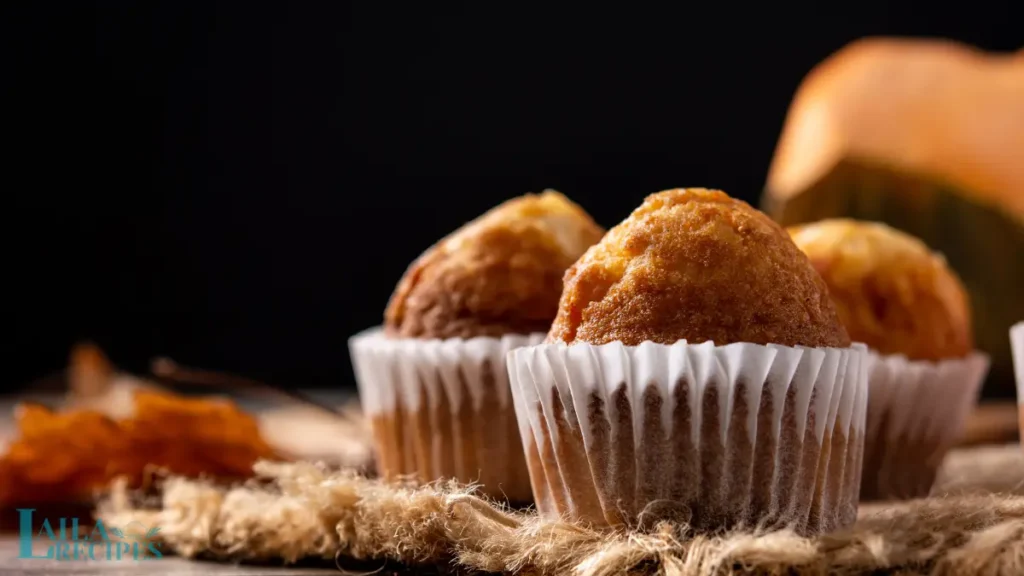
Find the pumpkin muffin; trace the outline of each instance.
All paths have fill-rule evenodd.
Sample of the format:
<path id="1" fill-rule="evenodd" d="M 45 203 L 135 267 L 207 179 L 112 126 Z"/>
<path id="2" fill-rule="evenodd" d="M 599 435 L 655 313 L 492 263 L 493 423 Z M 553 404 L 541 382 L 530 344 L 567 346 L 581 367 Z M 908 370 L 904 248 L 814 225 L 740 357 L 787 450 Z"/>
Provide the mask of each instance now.
<path id="1" fill-rule="evenodd" d="M 383 328 L 371 329 L 352 338 L 350 348 L 363 406 L 372 422 L 380 473 L 387 479 L 410 475 L 420 481 L 448 478 L 481 484 L 485 493 L 518 501 L 529 501 L 531 488 L 509 395 L 505 355 L 511 348 L 541 341 L 557 311 L 563 272 L 604 232 L 581 208 L 554 190 L 537 195 L 527 195 L 503 203 L 438 242 L 415 261 L 401 279 L 385 311 Z"/>
<path id="2" fill-rule="evenodd" d="M 578 340 L 597 345 L 615 341 L 634 346 L 648 340 L 669 344 L 681 339 L 696 343 L 712 340 L 718 344 L 742 343 L 845 347 L 851 342 L 837 317 L 824 282 L 782 230 L 762 213 L 720 191 L 697 189 L 676 189 L 652 195 L 624 222 L 613 229 L 566 272 L 560 307 L 549 338 L 568 343 Z"/>
<path id="3" fill-rule="evenodd" d="M 835 218 L 788 229 L 794 241 L 804 251 L 827 284 L 838 313 L 853 340 L 867 345 L 872 350 L 872 363 L 862 499 L 923 497 L 929 493 L 941 460 L 962 433 L 965 415 L 974 405 L 988 366 L 987 356 L 973 351 L 970 302 L 962 283 L 940 254 L 935 254 L 920 240 L 883 224 Z"/>
<path id="4" fill-rule="evenodd" d="M 517 349 L 509 354 L 509 373 L 531 474 L 544 480 L 545 488 L 534 494 L 544 514 L 573 517 L 597 525 L 642 525 L 661 518 L 684 520 L 698 530 L 723 530 L 745 525 L 789 525 L 802 532 L 819 532 L 845 525 L 855 520 L 858 499 L 866 391 L 864 347 L 853 347 L 835 311 L 824 282 L 782 228 L 755 209 L 716 190 L 676 189 L 654 194 L 567 270 L 558 313 L 545 343 Z"/>

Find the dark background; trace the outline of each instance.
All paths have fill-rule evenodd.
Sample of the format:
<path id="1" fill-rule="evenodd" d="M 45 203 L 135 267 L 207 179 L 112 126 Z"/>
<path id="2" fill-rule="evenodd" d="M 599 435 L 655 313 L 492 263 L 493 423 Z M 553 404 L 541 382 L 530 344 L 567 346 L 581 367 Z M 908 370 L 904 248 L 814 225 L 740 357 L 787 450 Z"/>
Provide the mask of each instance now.
<path id="1" fill-rule="evenodd" d="M 924 35 L 957 38 L 989 49 L 1012 50 L 1024 44 L 1019 10 L 1008 3 L 895 4 L 837 3 L 769 10 L 755 3 L 590 4 L 589 8 L 486 3 L 366 2 L 352 3 L 21 2 L 3 8 L 4 247 L 10 333 L 8 385 L 18 386 L 64 366 L 72 342 L 93 339 L 122 367 L 142 372 L 153 355 L 296 387 L 352 386 L 346 337 L 378 322 L 391 290 L 409 262 L 441 236 L 505 198 L 553 186 L 580 202 L 606 227 L 615 224 L 651 192 L 675 186 L 715 186 L 756 203 L 790 97 L 810 67 L 848 42 L 865 35 Z"/>

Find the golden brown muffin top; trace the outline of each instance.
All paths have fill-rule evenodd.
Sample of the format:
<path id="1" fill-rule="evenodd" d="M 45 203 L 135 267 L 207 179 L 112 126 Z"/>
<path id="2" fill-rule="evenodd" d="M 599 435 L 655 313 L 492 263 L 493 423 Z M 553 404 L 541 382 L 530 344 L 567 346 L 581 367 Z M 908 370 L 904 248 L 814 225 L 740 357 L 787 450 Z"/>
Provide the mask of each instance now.
<path id="1" fill-rule="evenodd" d="M 912 236 L 882 224 L 842 219 L 834 219 L 790 228 L 790 233 L 796 243 L 808 256 L 829 287 L 838 312 L 852 339 L 864 343 L 883 354 L 905 354 L 909 359 L 930 360 L 966 356 L 973 348 L 969 301 L 961 281 L 947 265 L 943 257 L 930 251 L 924 243 Z"/>
<path id="2" fill-rule="evenodd" d="M 538 195 L 530 194 L 507 201 L 460 228 L 429 249 L 409 267 L 392 296 L 385 313 L 385 331 L 388 336 L 408 338 L 465 338 L 546 332 L 556 314 L 564 271 L 589 247 L 601 238 L 603 231 L 584 210 L 561 194 L 550 190 Z"/>
<path id="3" fill-rule="evenodd" d="M 750 206 L 714 189 L 674 189 L 650 195 L 627 219 L 611 230 L 566 272 L 559 311 L 548 337 L 549 341 L 604 343 L 616 341 L 635 346 L 647 340 L 668 345 L 684 339 L 694 344 L 711 340 L 718 345 L 740 342 L 821 347 L 845 347 L 851 345 L 830 300 L 824 282 L 781 227 Z"/>

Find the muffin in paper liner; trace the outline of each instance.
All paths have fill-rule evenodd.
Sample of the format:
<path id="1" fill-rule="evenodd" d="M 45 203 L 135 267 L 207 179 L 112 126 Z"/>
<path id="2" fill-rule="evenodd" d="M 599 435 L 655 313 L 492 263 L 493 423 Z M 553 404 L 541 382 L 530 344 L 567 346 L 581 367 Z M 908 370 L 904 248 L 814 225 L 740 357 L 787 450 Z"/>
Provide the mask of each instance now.
<path id="1" fill-rule="evenodd" d="M 509 353 L 509 376 L 538 511 L 547 516 L 562 516 L 598 525 L 644 525 L 662 518 L 688 522 L 695 530 L 710 531 L 742 526 L 789 526 L 808 534 L 843 527 L 855 521 L 859 498 L 867 393 L 867 350 L 860 343 L 848 348 L 813 348 L 739 343 L 717 346 L 710 342 L 695 345 L 682 341 L 672 345 L 645 342 L 635 347 L 616 342 L 601 345 L 552 343 L 520 348 Z"/>
<path id="2" fill-rule="evenodd" d="M 370 420 L 377 456 L 378 472 L 385 478 L 409 477 L 421 482 L 452 478 L 464 483 L 480 483 L 483 493 L 515 502 L 528 502 L 531 497 L 530 483 L 509 390 L 506 356 L 511 349 L 542 342 L 544 334 L 444 339 L 387 338 L 379 327 L 352 336 L 349 345 L 363 411 Z"/>
<path id="3" fill-rule="evenodd" d="M 864 473 L 861 486 L 861 500 L 910 499 L 924 497 L 929 494 L 944 456 L 960 438 L 968 414 L 975 405 L 989 366 L 989 357 L 977 351 L 964 358 L 954 358 L 937 361 L 909 360 L 903 355 L 881 355 L 871 352 L 869 359 L 869 396 L 865 442 Z"/>
<path id="4" fill-rule="evenodd" d="M 790 235 L 823 278 L 840 317 L 852 340 L 865 343 L 871 349 L 864 469 L 861 500 L 906 499 L 928 496 L 939 465 L 951 446 L 960 439 L 967 413 L 976 403 L 980 387 L 990 367 L 990 357 L 975 350 L 970 297 L 962 281 L 943 256 L 913 235 L 880 223 L 841 218 L 829 219 L 789 228 Z"/>
<path id="5" fill-rule="evenodd" d="M 1024 320 L 1011 327 L 1010 334 L 1017 390 L 1018 409 L 1021 444 L 1024 445 Z"/>

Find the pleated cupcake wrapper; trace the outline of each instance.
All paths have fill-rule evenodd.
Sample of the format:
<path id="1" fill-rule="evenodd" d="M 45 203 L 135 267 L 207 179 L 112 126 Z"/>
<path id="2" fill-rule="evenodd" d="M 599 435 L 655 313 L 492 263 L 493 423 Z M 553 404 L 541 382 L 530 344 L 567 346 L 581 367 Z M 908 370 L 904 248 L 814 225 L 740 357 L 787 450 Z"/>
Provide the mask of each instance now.
<path id="1" fill-rule="evenodd" d="M 508 352 L 517 347 L 540 343 L 544 334 L 514 335 L 497 338 L 431 340 L 386 338 L 379 327 L 353 336 L 349 344 L 362 406 L 372 425 L 379 470 L 386 478 L 411 477 L 422 482 L 453 478 L 465 483 L 481 483 L 484 493 L 517 501 L 530 501 L 529 479 L 511 400 L 505 361 Z"/>
<path id="2" fill-rule="evenodd" d="M 976 352 L 964 358 L 938 361 L 911 361 L 900 355 L 879 355 L 873 352 L 869 356 L 869 396 L 861 500 L 906 499 L 924 497 L 930 492 L 943 457 L 960 438 L 968 413 L 976 405 L 982 383 L 988 371 L 990 362 L 987 355 Z"/>
<path id="3" fill-rule="evenodd" d="M 1024 445 L 1024 320 L 1012 326 L 1010 331 L 1011 345 L 1017 389 L 1018 410 L 1020 431 L 1021 444 Z"/>
<path id="4" fill-rule="evenodd" d="M 509 371 L 515 405 L 539 512 L 549 516 L 565 516 L 594 524 L 633 525 L 664 519 L 689 522 L 696 530 L 724 529 L 741 525 L 792 526 L 807 533 L 829 530 L 854 522 L 858 505 L 867 397 L 867 352 L 863 344 L 844 349 L 767 346 L 740 343 L 716 347 L 713 343 L 661 345 L 648 342 L 637 346 L 572 344 L 549 344 L 520 348 L 509 353 Z"/>

